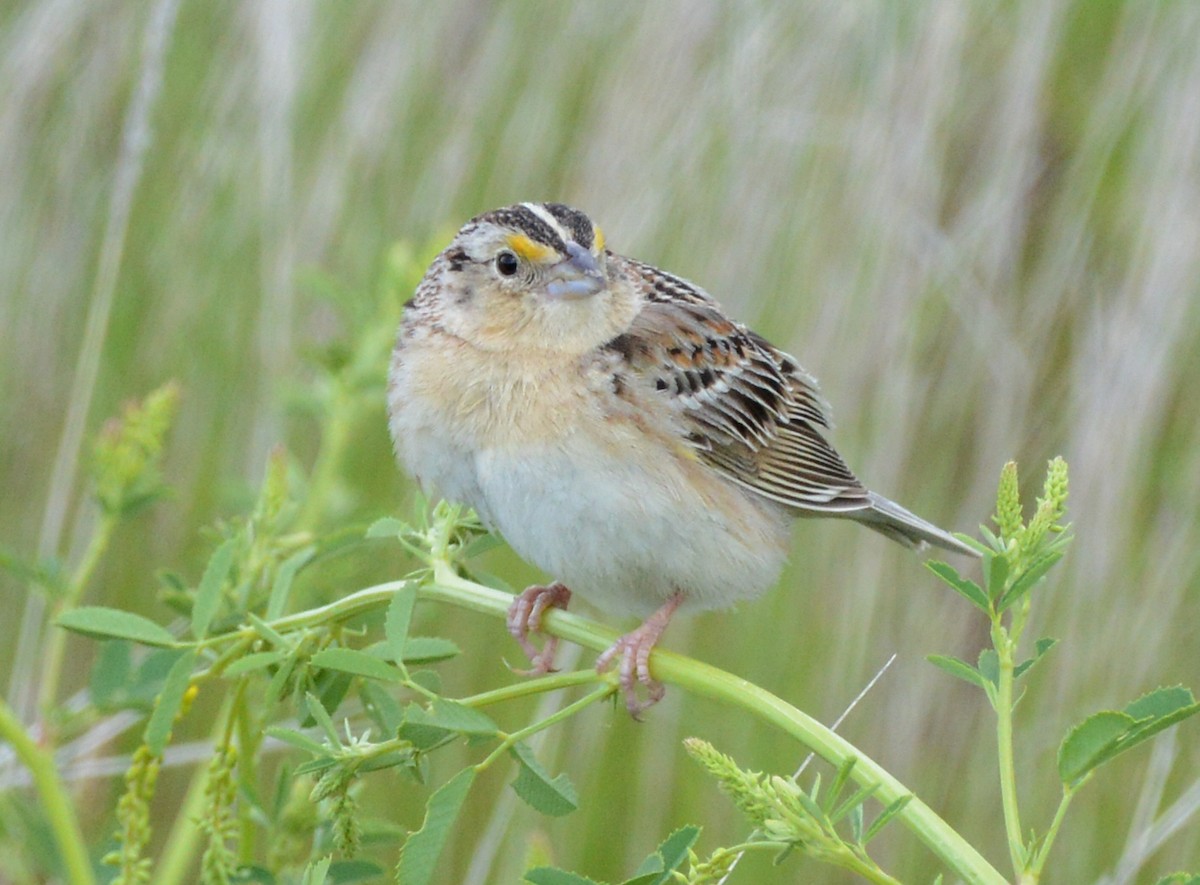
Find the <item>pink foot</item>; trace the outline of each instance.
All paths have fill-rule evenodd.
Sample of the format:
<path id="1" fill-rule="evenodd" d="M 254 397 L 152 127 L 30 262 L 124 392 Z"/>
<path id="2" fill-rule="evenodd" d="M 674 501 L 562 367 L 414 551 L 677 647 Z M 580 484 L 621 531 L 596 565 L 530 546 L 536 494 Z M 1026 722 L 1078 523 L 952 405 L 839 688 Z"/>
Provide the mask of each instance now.
<path id="1" fill-rule="evenodd" d="M 649 666 L 650 653 L 668 625 L 673 614 L 684 599 L 682 592 L 676 592 L 668 601 L 636 629 L 621 637 L 596 660 L 596 668 L 599 673 L 608 669 L 616 658 L 620 656 L 618 674 L 619 684 L 625 699 L 626 707 L 635 719 L 640 719 L 641 713 L 661 700 L 665 693 L 663 685 L 652 677 Z M 638 683 L 645 688 L 646 700 L 639 699 L 637 692 Z"/>
<path id="2" fill-rule="evenodd" d="M 532 585 L 515 597 L 508 611 L 507 622 L 508 631 L 521 646 L 531 661 L 532 667 L 527 670 L 513 670 L 522 675 L 542 675 L 554 671 L 553 660 L 559 642 L 558 637 L 547 635 L 540 650 L 529 640 L 529 633 L 540 631 L 541 621 L 546 609 L 552 607 L 566 609 L 572 593 L 564 584 L 557 582 L 550 585 Z"/>

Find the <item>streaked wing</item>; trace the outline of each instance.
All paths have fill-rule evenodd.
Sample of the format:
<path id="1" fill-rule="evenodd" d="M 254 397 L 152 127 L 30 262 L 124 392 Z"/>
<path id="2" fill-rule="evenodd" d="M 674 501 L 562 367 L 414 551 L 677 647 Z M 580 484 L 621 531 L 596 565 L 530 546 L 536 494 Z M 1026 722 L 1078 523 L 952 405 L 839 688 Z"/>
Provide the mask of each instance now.
<path id="1" fill-rule="evenodd" d="M 816 388 L 815 381 L 791 358 L 748 329 L 726 318 L 711 296 L 686 281 L 639 262 L 626 259 L 633 280 L 644 288 L 648 302 L 628 331 L 608 345 L 623 355 L 633 373 L 668 400 L 678 415 L 687 440 L 700 457 L 739 484 L 777 502 L 800 510 L 844 513 L 870 508 L 868 493 L 822 434 L 830 425 L 827 407 Z"/>

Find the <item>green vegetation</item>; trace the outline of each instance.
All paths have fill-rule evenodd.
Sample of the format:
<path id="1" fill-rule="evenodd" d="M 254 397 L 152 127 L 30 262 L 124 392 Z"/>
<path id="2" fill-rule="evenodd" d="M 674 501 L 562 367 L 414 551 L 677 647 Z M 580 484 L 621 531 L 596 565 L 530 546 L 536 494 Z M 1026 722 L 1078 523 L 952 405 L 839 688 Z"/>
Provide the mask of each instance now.
<path id="1" fill-rule="evenodd" d="M 718 881 L 730 847 L 753 845 L 729 881 L 860 881 L 803 855 L 801 841 L 905 883 L 957 875 L 910 823 L 931 809 L 1006 878 L 1015 868 L 1049 882 L 1145 882 L 1200 865 L 1200 776 L 1194 723 L 1164 730 L 1195 707 L 1183 685 L 1199 685 L 1200 400 L 1190 395 L 1200 349 L 1200 56 L 1200 18 L 1189 4 L 1024 2 L 995 7 L 928 4 L 733 6 L 521 3 L 479 4 L 85 4 L 12 3 L 0 16 L 0 566 L 0 600 L 10 639 L 0 647 L 0 880 L 183 882 L 250 864 L 307 882 L 377 880 L 399 860 L 411 880 L 510 884 L 535 867 L 541 882 L 665 880 L 675 870 Z M 1070 461 L 1073 541 L 1061 562 L 1060 511 L 1023 519 L 1015 473 L 1006 473 L 983 572 L 930 565 L 848 524 L 802 522 L 782 584 L 753 605 L 672 625 L 658 671 L 674 688 L 640 725 L 603 700 L 612 686 L 576 658 L 544 681 L 509 676 L 520 655 L 494 616 L 505 589 L 540 577 L 450 509 L 427 509 L 391 461 L 383 408 L 383 373 L 397 317 L 429 257 L 466 216 L 513 200 L 546 198 L 585 207 L 603 226 L 611 247 L 693 278 L 817 374 L 838 418 L 837 443 L 871 486 L 943 525 L 971 529 L 991 510 L 1000 465 Z M 895 651 L 897 661 L 829 739 L 857 750 L 788 784 L 806 750 Z M 570 641 L 595 649 L 619 626 L 555 612 L 548 621 Z M 730 710 L 720 679 L 749 699 L 781 698 L 777 720 Z M 861 794 L 877 766 L 906 792 Z M 686 744 L 736 801 L 723 804 L 684 748 Z M 783 817 L 743 815 L 757 789 Z"/>

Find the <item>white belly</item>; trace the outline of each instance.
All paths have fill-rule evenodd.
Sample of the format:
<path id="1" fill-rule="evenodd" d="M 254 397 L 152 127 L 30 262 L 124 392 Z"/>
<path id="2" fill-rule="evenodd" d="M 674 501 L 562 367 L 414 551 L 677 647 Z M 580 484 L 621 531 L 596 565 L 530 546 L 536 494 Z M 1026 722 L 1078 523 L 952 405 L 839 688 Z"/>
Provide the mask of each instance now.
<path id="1" fill-rule="evenodd" d="M 677 589 L 686 593 L 685 607 L 701 609 L 725 607 L 758 594 L 775 582 L 783 562 L 787 538 L 786 521 L 768 510 L 747 506 L 744 492 L 729 488 L 737 513 L 726 512 L 695 492 L 670 457 L 650 466 L 625 453 L 617 454 L 574 437 L 535 451 L 488 450 L 476 456 L 477 480 L 484 508 L 515 551 L 602 609 L 644 617 L 662 605 Z"/>

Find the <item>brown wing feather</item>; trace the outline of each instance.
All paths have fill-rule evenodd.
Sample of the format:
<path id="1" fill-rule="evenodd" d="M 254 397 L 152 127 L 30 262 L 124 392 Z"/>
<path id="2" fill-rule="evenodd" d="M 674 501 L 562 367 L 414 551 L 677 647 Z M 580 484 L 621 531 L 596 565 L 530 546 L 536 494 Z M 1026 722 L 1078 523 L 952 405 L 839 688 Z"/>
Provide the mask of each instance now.
<path id="1" fill-rule="evenodd" d="M 827 408 L 812 378 L 791 358 L 751 331 L 727 318 L 709 295 L 686 281 L 642 263 L 625 259 L 632 281 L 643 288 L 647 303 L 628 331 L 609 345 L 624 356 L 632 373 L 669 402 L 680 419 L 687 440 L 699 456 L 737 483 L 761 495 L 798 510 L 842 514 L 871 507 L 868 493 L 822 434 L 830 425 Z"/>

